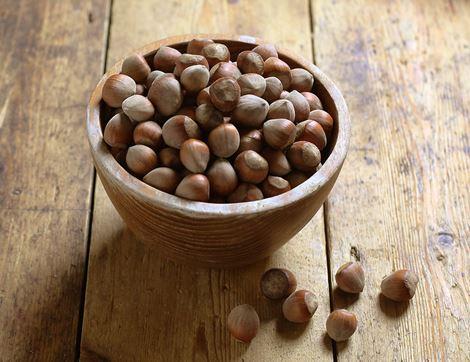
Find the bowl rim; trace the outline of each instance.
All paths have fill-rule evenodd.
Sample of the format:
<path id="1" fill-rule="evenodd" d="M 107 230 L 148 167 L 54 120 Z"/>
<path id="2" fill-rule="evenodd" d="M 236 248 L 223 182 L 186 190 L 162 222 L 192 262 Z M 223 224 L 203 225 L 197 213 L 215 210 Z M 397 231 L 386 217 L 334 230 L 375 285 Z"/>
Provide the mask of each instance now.
<path id="1" fill-rule="evenodd" d="M 95 167 L 99 170 L 104 170 L 128 192 L 148 203 L 172 212 L 189 215 L 193 218 L 239 216 L 250 214 L 254 215 L 283 208 L 300 201 L 321 188 L 332 178 L 337 174 L 345 159 L 348 150 L 350 137 L 350 122 L 348 110 L 343 96 L 335 84 L 316 66 L 306 59 L 276 45 L 276 48 L 280 54 L 294 60 L 314 75 L 315 81 L 321 83 L 332 99 L 337 111 L 338 132 L 336 142 L 330 154 L 320 169 L 304 182 L 286 193 L 273 197 L 260 200 L 242 203 L 213 203 L 187 200 L 174 195 L 166 193 L 150 186 L 128 172 L 115 160 L 104 141 L 100 120 L 100 107 L 102 88 L 105 81 L 112 74 L 119 73 L 124 57 L 114 64 L 102 77 L 93 91 L 88 104 L 86 125 L 88 138 Z M 195 38 L 209 38 L 215 41 L 229 41 L 245 43 L 254 45 L 271 43 L 258 38 L 244 35 L 210 34 L 187 34 L 169 37 L 150 43 L 128 54 L 136 53 L 146 55 L 165 45 L 174 45 L 187 42 Z"/>

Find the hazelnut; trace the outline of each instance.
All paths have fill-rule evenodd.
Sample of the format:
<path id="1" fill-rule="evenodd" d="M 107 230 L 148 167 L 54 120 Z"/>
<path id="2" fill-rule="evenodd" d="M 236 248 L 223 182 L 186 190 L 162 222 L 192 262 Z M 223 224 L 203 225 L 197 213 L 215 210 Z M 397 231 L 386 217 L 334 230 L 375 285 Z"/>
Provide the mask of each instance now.
<path id="1" fill-rule="evenodd" d="M 182 168 L 182 164 L 180 160 L 179 154 L 179 150 L 174 148 L 168 147 L 167 148 L 163 148 L 158 154 L 158 158 L 162 166 L 163 166 L 174 169 L 180 169 Z"/>
<path id="2" fill-rule="evenodd" d="M 173 48 L 166 46 L 161 46 L 157 51 L 154 57 L 153 62 L 155 68 L 164 72 L 169 73 L 174 71 L 176 60 L 182 55 L 179 51 Z"/>
<path id="3" fill-rule="evenodd" d="M 224 122 L 224 117 L 221 111 L 217 109 L 210 103 L 203 103 L 196 108 L 195 117 L 196 122 L 206 131 L 210 131 Z"/>
<path id="4" fill-rule="evenodd" d="M 152 121 L 147 121 L 138 124 L 135 128 L 133 134 L 134 144 L 142 144 L 152 148 L 156 148 L 160 145 L 162 137 L 162 130 L 160 126 L 156 122 Z"/>
<path id="5" fill-rule="evenodd" d="M 263 135 L 266 143 L 273 148 L 278 149 L 283 149 L 289 146 L 294 142 L 296 134 L 296 129 L 295 124 L 287 119 L 272 119 L 267 121 L 263 125 Z"/>
<path id="6" fill-rule="evenodd" d="M 207 69 L 205 70 L 209 70 L 209 65 L 206 59 L 201 55 L 185 54 L 181 54 L 177 59 L 175 63 L 174 74 L 179 77 L 180 77 L 183 71 L 187 68 L 194 65 L 201 65 Z"/>
<path id="7" fill-rule="evenodd" d="M 294 292 L 297 286 L 297 282 L 294 274 L 290 271 L 286 269 L 278 268 L 273 268 L 268 270 L 262 275 L 260 285 L 262 294 L 267 298 L 275 300 L 288 297 L 290 295 Z"/>
<path id="8" fill-rule="evenodd" d="M 301 93 L 295 90 L 291 92 L 290 92 L 286 99 L 290 101 L 293 105 L 295 110 L 295 121 L 298 122 L 303 121 L 307 119 L 309 115 L 310 109 L 308 102 L 304 96 L 303 97 Z"/>
<path id="9" fill-rule="evenodd" d="M 106 125 L 103 136 L 104 140 L 109 146 L 119 148 L 126 148 L 132 142 L 132 138 L 133 126 L 129 118 L 123 113 L 118 113 L 111 118 Z"/>
<path id="10" fill-rule="evenodd" d="M 183 115 L 195 120 L 196 116 L 196 108 L 192 106 L 185 106 L 181 108 L 180 108 L 176 114 L 174 115 Z"/>
<path id="11" fill-rule="evenodd" d="M 240 139 L 240 145 L 238 151 L 238 153 L 249 150 L 252 150 L 258 153 L 262 152 L 263 144 L 263 136 L 261 131 L 257 130 L 247 130 L 242 133 Z"/>
<path id="12" fill-rule="evenodd" d="M 287 99 L 288 95 L 289 97 L 289 92 L 287 91 L 282 91 L 279 98 L 282 99 Z"/>
<path id="13" fill-rule="evenodd" d="M 234 338 L 242 342 L 246 343 L 250 343 L 252 339 L 256 336 L 259 330 L 260 324 L 260 320 L 258 314 L 252 306 L 247 304 L 243 304 L 236 307 L 232 309 L 228 316 L 227 321 L 227 326 L 229 331 Z"/>
<path id="14" fill-rule="evenodd" d="M 201 174 L 191 174 L 184 177 L 183 179 L 178 185 L 175 192 L 175 195 L 189 200 L 207 202 L 209 199 L 210 191 L 210 187 L 209 182 L 206 176 Z"/>
<path id="15" fill-rule="evenodd" d="M 203 142 L 199 140 L 193 139 L 189 139 L 182 143 L 180 151 L 180 159 L 183 165 L 190 171 L 194 173 L 201 173 L 205 171 L 207 167 L 210 157 L 210 152 L 208 146 Z"/>
<path id="16" fill-rule="evenodd" d="M 307 141 L 312 143 L 316 145 L 321 152 L 324 149 L 327 143 L 327 138 L 325 133 L 322 127 L 319 123 L 315 121 L 307 120 L 307 121 L 299 123 L 296 128 L 297 128 L 296 135 L 296 140 L 301 141 Z"/>
<path id="17" fill-rule="evenodd" d="M 201 65 L 193 65 L 188 67 L 183 70 L 180 77 L 180 81 L 187 92 L 193 93 L 201 91 L 202 89 L 206 87 L 209 81 L 209 72 L 205 66 Z"/>
<path id="18" fill-rule="evenodd" d="M 269 174 L 276 176 L 284 176 L 291 172 L 291 167 L 287 158 L 285 154 L 280 150 L 278 150 L 267 147 L 262 151 L 261 155 L 267 160 L 269 167 Z"/>
<path id="19" fill-rule="evenodd" d="M 153 118 L 155 111 L 154 107 L 147 97 L 140 95 L 135 94 L 125 99 L 122 103 L 122 108 L 124 113 L 131 119 L 137 122 L 145 121 Z"/>
<path id="20" fill-rule="evenodd" d="M 357 328 L 357 319 L 354 314 L 343 309 L 339 309 L 332 312 L 328 317 L 326 323 L 326 329 L 328 334 L 330 338 L 338 342 L 345 341 L 353 335 Z"/>
<path id="21" fill-rule="evenodd" d="M 267 116 L 267 120 L 272 119 L 280 118 L 287 119 L 294 122 L 295 118 L 295 112 L 293 104 L 289 100 L 285 99 L 279 99 L 270 104 Z"/>
<path id="22" fill-rule="evenodd" d="M 299 92 L 310 92 L 312 88 L 314 82 L 314 78 L 312 74 L 306 70 L 302 68 L 295 68 L 291 70 L 291 80 L 290 89 L 295 90 Z"/>
<path id="23" fill-rule="evenodd" d="M 382 280 L 381 287 L 382 294 L 386 297 L 394 301 L 399 302 L 403 302 L 412 299 L 415 293 L 417 285 L 419 280 L 417 274 L 410 270 L 405 269 L 396 271 Z"/>
<path id="24" fill-rule="evenodd" d="M 139 95 L 144 95 L 145 91 L 146 91 L 146 87 L 145 86 L 141 84 L 137 84 L 136 87 L 136 94 Z"/>
<path id="25" fill-rule="evenodd" d="M 237 203 L 254 201 L 263 199 L 263 195 L 261 190 L 256 186 L 252 184 L 248 183 L 242 183 L 238 185 L 238 186 L 232 194 L 231 193 L 227 199 L 228 203 Z"/>
<path id="26" fill-rule="evenodd" d="M 309 142 L 305 141 L 296 141 L 290 148 L 287 153 L 287 157 L 291 165 L 297 169 L 301 171 L 308 172 L 314 172 L 316 168 L 321 161 L 321 154 L 318 148 L 313 144 Z"/>
<path id="27" fill-rule="evenodd" d="M 109 76 L 105 82 L 102 89 L 102 97 L 106 104 L 110 106 L 116 108 L 121 107 L 122 102 L 127 98 L 135 94 L 136 92 L 136 84 L 134 80 L 130 77 L 126 75 L 122 74 L 114 74 Z"/>
<path id="28" fill-rule="evenodd" d="M 322 110 L 314 110 L 310 112 L 308 119 L 311 120 L 315 121 L 319 123 L 323 129 L 327 137 L 327 138 L 331 136 L 331 133 L 333 129 L 333 118 L 326 112 Z"/>
<path id="29" fill-rule="evenodd" d="M 304 173 L 300 171 L 295 170 L 286 175 L 285 177 L 289 183 L 292 189 L 296 187 L 306 181 L 309 177 Z"/>
<path id="30" fill-rule="evenodd" d="M 196 103 L 199 107 L 199 105 L 208 103 L 211 104 L 210 96 L 209 91 L 209 87 L 206 87 L 199 92 L 196 99 Z"/>
<path id="31" fill-rule="evenodd" d="M 321 110 L 323 109 L 322 104 L 319 98 L 314 94 L 310 92 L 301 92 L 302 95 L 306 98 L 308 103 L 309 103 L 310 111 L 317 110 Z"/>
<path id="32" fill-rule="evenodd" d="M 247 73 L 239 77 L 237 81 L 240 87 L 241 91 L 241 95 L 250 94 L 260 97 L 265 93 L 266 83 L 265 79 L 261 75 L 253 73 Z"/>
<path id="33" fill-rule="evenodd" d="M 290 190 L 290 186 L 289 182 L 281 177 L 277 176 L 269 176 L 262 182 L 262 189 L 263 195 L 267 198 L 276 196 L 286 192 Z"/>
<path id="34" fill-rule="evenodd" d="M 244 73 L 254 73 L 262 75 L 264 70 L 264 61 L 260 54 L 253 51 L 242 51 L 237 58 L 237 67 Z"/>
<path id="35" fill-rule="evenodd" d="M 281 94 L 283 91 L 283 86 L 281 82 L 278 78 L 274 77 L 265 78 L 266 85 L 266 89 L 265 92 L 262 97 L 263 98 L 268 102 L 271 103 L 275 101 L 276 100 L 280 99 Z"/>
<path id="36" fill-rule="evenodd" d="M 207 59 L 210 67 L 212 67 L 216 64 L 220 62 L 228 62 L 230 59 L 230 52 L 226 45 L 218 43 L 212 43 L 204 46 L 201 52 L 203 56 Z"/>
<path id="37" fill-rule="evenodd" d="M 225 77 L 217 80 L 210 86 L 209 91 L 211 102 L 215 107 L 223 112 L 228 112 L 234 109 L 238 102 L 240 98 L 240 93 L 241 91 L 237 81 L 232 78 Z"/>
<path id="38" fill-rule="evenodd" d="M 240 136 L 236 127 L 229 123 L 225 123 L 220 125 L 215 128 L 209 133 L 208 140 L 209 147 L 213 154 L 219 157 L 226 158 L 230 157 L 238 150 L 240 143 Z"/>
<path id="39" fill-rule="evenodd" d="M 155 152 L 149 147 L 144 145 L 134 145 L 128 149 L 126 157 L 126 163 L 129 169 L 137 175 L 142 176 L 146 174 L 156 167 L 158 162 L 157 156 Z"/>
<path id="40" fill-rule="evenodd" d="M 169 76 L 164 76 L 157 79 L 155 79 L 150 88 L 148 94 L 148 98 L 153 104 L 161 115 L 166 116 L 174 115 L 181 107 L 183 100 L 182 90 L 179 81 Z"/>
<path id="41" fill-rule="evenodd" d="M 264 75 L 267 77 L 274 77 L 278 78 L 281 82 L 284 90 L 289 89 L 291 81 L 291 77 L 290 68 L 288 64 L 278 58 L 274 57 L 271 57 L 265 60 L 264 67 Z"/>
<path id="42" fill-rule="evenodd" d="M 252 50 L 255 52 L 259 54 L 260 54 L 264 61 L 271 57 L 278 57 L 278 53 L 275 46 L 272 44 L 262 44 L 257 46 Z"/>
<path id="43" fill-rule="evenodd" d="M 129 76 L 134 79 L 136 83 L 144 83 L 151 70 L 147 62 L 143 56 L 139 54 L 133 54 L 124 59 L 122 65 L 122 69 L 121 73 Z"/>
<path id="44" fill-rule="evenodd" d="M 298 290 L 289 296 L 284 302 L 282 306 L 282 311 L 284 316 L 288 321 L 296 323 L 304 323 L 309 321 L 312 317 L 318 308 L 318 304 L 314 295 L 312 292 L 305 290 Z"/>
<path id="45" fill-rule="evenodd" d="M 147 89 L 151 89 L 150 88 L 154 80 L 161 76 L 167 74 L 159 70 L 155 70 L 151 72 L 150 72 L 147 77 L 145 83 Z"/>
<path id="46" fill-rule="evenodd" d="M 154 169 L 148 173 L 143 177 L 143 181 L 161 191 L 173 194 L 180 180 L 180 176 L 173 169 L 166 167 L 159 167 Z"/>
<path id="47" fill-rule="evenodd" d="M 192 138 L 197 139 L 201 138 L 201 133 L 198 125 L 191 118 L 184 116 L 177 115 L 172 117 L 166 121 L 162 128 L 162 135 L 165 142 L 168 146 L 179 149 L 182 143 L 188 139 Z"/>
<path id="48" fill-rule="evenodd" d="M 245 182 L 255 183 L 260 183 L 266 178 L 268 174 L 269 166 L 266 160 L 260 155 L 254 151 L 249 150 L 241 153 L 236 157 L 234 165 L 238 175 L 241 180 Z"/>
<path id="49" fill-rule="evenodd" d="M 336 273 L 335 277 L 338 287 L 345 292 L 350 293 L 359 293 L 363 291 L 364 287 L 365 278 L 364 271 L 360 263 L 356 262 L 348 262 L 340 267 Z"/>
<path id="50" fill-rule="evenodd" d="M 202 50 L 206 45 L 214 43 L 213 40 L 204 38 L 195 38 L 188 42 L 187 49 L 187 53 L 191 54 L 202 55 Z"/>
<path id="51" fill-rule="evenodd" d="M 241 127 L 256 128 L 260 127 L 265 119 L 269 108 L 269 104 L 263 99 L 254 95 L 249 94 L 241 96 L 238 103 L 232 113 L 232 121 Z"/>
<path id="52" fill-rule="evenodd" d="M 207 176 L 209 180 L 211 192 L 217 195 L 222 196 L 228 196 L 235 190 L 238 185 L 238 179 L 235 171 L 233 167 L 230 162 L 224 159 L 217 159 L 210 167 L 207 172 Z"/>
<path id="53" fill-rule="evenodd" d="M 226 77 L 232 78 L 236 80 L 241 76 L 241 73 L 237 66 L 231 63 L 227 62 L 222 62 L 215 64 L 210 70 L 210 83 L 212 83 L 218 79 Z"/>

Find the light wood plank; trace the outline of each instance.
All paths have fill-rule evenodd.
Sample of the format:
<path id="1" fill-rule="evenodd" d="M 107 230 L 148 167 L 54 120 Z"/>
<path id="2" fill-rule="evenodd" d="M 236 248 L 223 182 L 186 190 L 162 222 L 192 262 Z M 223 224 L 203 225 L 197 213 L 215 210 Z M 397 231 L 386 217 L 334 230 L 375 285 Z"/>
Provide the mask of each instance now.
<path id="1" fill-rule="evenodd" d="M 321 211 L 298 236 L 268 260 L 242 270 L 196 270 L 160 259 L 157 254 L 135 240 L 124 226 L 109 201 L 100 183 L 97 183 L 82 346 L 82 359 L 104 358 L 114 360 L 172 360 L 177 361 L 228 360 L 262 361 L 279 360 L 332 360 L 329 342 L 323 339 L 324 321 L 329 310 L 329 302 L 323 219 Z M 219 32 L 246 34 L 267 38 L 310 58 L 312 53 L 310 33 L 309 7 L 307 1 L 279 1 L 275 8 L 265 1 L 239 2 L 197 1 L 186 2 L 139 1 L 114 1 L 109 58 L 110 64 L 134 48 L 153 40 L 181 33 Z M 294 326 L 283 321 L 280 315 L 280 304 L 268 302 L 260 296 L 258 284 L 262 272 L 271 265 L 281 265 L 289 268 L 297 274 L 300 286 L 315 291 L 318 295 L 320 307 L 308 326 Z M 248 348 L 230 338 L 226 327 L 226 317 L 231 308 L 242 303 L 250 303 L 259 311 L 262 321 L 261 332 Z"/>
<path id="2" fill-rule="evenodd" d="M 470 359 L 469 316 L 469 278 L 470 200 L 468 188 L 470 183 L 469 133 L 470 77 L 470 5 L 464 1 L 395 1 L 330 1 L 314 0 L 313 4 L 316 60 L 321 69 L 338 81 L 350 108 L 353 130 L 350 153 L 326 209 L 331 253 L 332 276 L 341 263 L 359 258 L 367 270 L 366 289 L 357 302 L 334 293 L 336 307 L 353 304 L 348 308 L 358 314 L 360 329 L 349 343 L 338 345 L 339 360 L 420 360 L 461 361 Z M 421 279 L 416 295 L 408 306 L 396 304 L 379 297 L 381 279 L 392 271 L 401 268 L 411 268 L 417 271 Z"/>
<path id="3" fill-rule="evenodd" d="M 86 247 L 87 231 L 92 185 L 92 168 L 84 126 L 86 102 L 93 85 L 102 71 L 102 59 L 107 11 L 107 1 L 82 1 L 79 7 L 75 1 L 2 1 L 0 7 L 0 60 L 0 210 L 0 361 L 40 361 L 73 360 L 75 356 Z"/>

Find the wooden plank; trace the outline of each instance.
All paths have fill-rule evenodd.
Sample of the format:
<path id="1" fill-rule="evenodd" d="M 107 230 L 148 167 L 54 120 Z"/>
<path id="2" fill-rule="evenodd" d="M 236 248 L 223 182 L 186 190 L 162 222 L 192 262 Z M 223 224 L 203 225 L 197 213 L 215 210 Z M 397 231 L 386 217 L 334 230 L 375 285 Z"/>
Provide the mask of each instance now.
<path id="1" fill-rule="evenodd" d="M 432 6 L 426 1 L 332 1 L 315 0 L 313 4 L 316 61 L 321 68 L 337 81 L 349 105 L 353 122 L 353 134 L 349 156 L 326 208 L 332 273 L 345 261 L 359 259 L 367 270 L 367 287 L 357 301 L 335 292 L 335 307 L 347 306 L 358 315 L 360 329 L 347 345 L 338 345 L 339 360 L 435 360 L 461 361 L 470 359 L 468 258 L 470 235 L 470 201 L 468 189 L 470 182 L 469 134 L 470 76 L 470 5 L 464 1 L 433 1 Z M 392 271 L 401 268 L 411 268 L 417 271 L 421 279 L 415 298 L 407 305 L 396 304 L 379 297 L 381 279 Z"/>
<path id="2" fill-rule="evenodd" d="M 82 1 L 79 7 L 75 1 L 40 1 L 2 2 L 0 9 L 0 83 L 2 87 L 0 94 L 0 349 L 0 361 L 45 360 L 73 360 L 75 356 L 86 247 L 87 229 L 93 178 L 84 125 L 86 100 L 101 71 L 107 9 L 105 1 Z"/>
<path id="3" fill-rule="evenodd" d="M 241 270 L 197 270 L 160 259 L 158 255 L 137 241 L 124 226 L 108 199 L 101 185 L 97 181 L 92 237 L 81 352 L 83 361 L 98 358 L 113 360 L 172 360 L 177 361 L 228 360 L 262 361 L 275 360 L 331 360 L 332 356 L 329 342 L 324 343 L 323 332 L 324 321 L 329 310 L 329 302 L 323 219 L 321 211 L 299 235 L 270 259 Z M 267 38 L 311 58 L 310 20 L 307 1 L 278 1 L 275 9 L 266 1 L 239 2 L 199 1 L 186 2 L 140 1 L 114 1 L 109 54 L 110 64 L 134 48 L 158 38 L 189 32 L 218 32 L 248 34 Z M 281 320 L 280 303 L 269 303 L 260 296 L 258 284 L 262 272 L 271 265 L 287 266 L 297 274 L 300 286 L 317 292 L 320 308 L 308 326 L 294 326 Z M 261 331 L 249 347 L 236 342 L 230 337 L 226 328 L 226 318 L 231 308 L 242 303 L 251 303 L 259 311 L 262 321 Z"/>

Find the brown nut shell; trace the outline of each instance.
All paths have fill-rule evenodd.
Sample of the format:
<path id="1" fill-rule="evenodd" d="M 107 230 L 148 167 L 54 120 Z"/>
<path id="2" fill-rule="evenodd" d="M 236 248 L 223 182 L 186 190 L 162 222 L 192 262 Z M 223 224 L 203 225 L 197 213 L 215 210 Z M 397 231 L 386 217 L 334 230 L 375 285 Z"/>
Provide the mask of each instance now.
<path id="1" fill-rule="evenodd" d="M 298 122 L 304 121 L 308 118 L 310 111 L 310 107 L 307 100 L 306 99 L 302 94 L 295 90 L 294 90 L 287 95 L 286 99 L 290 101 L 293 105 L 295 110 L 295 121 Z"/>
<path id="2" fill-rule="evenodd" d="M 164 116 L 168 116 L 173 115 L 181 108 L 183 100 L 183 94 L 179 81 L 169 76 L 164 76 L 154 80 L 150 88 L 147 96 L 148 98 L 156 108 L 159 113 Z"/>
<path id="3" fill-rule="evenodd" d="M 212 130 L 209 134 L 208 138 L 208 142 L 211 152 L 216 156 L 224 158 L 227 158 L 233 155 L 238 150 L 240 143 L 240 136 L 238 131 L 236 127 L 229 123 L 225 123 L 218 126 Z"/>
<path id="4" fill-rule="evenodd" d="M 207 59 L 210 67 L 212 67 L 216 64 L 220 62 L 228 62 L 230 59 L 230 52 L 227 46 L 223 44 L 219 43 L 213 43 L 205 46 L 204 47 L 201 52 L 203 56 Z"/>
<path id="5" fill-rule="evenodd" d="M 201 55 L 186 54 L 182 54 L 176 59 L 175 63 L 174 74 L 178 77 L 180 77 L 183 71 L 187 68 L 194 65 L 200 65 L 204 67 L 209 71 L 209 65 L 206 59 Z"/>
<path id="6" fill-rule="evenodd" d="M 294 142 L 296 134 L 296 129 L 295 124 L 287 119 L 272 119 L 267 121 L 263 125 L 263 135 L 266 143 L 270 146 L 275 149 L 283 149 L 289 146 Z"/>
<path id="7" fill-rule="evenodd" d="M 207 202 L 209 199 L 210 191 L 210 187 L 209 182 L 206 176 L 201 174 L 189 174 L 183 178 L 183 179 L 178 185 L 175 191 L 175 195 L 189 200 Z"/>
<path id="8" fill-rule="evenodd" d="M 321 161 L 321 154 L 318 148 L 312 143 L 305 141 L 296 141 L 290 148 L 287 153 L 287 157 L 291 165 L 297 169 L 304 172 L 314 172 Z"/>
<path id="9" fill-rule="evenodd" d="M 196 107 L 192 106 L 183 106 L 183 107 L 179 109 L 175 115 L 183 115 L 195 120 L 196 116 Z"/>
<path id="10" fill-rule="evenodd" d="M 180 77 L 180 81 L 186 91 L 190 93 L 196 93 L 200 91 L 208 85 L 209 79 L 209 72 L 205 66 L 201 65 L 193 65 L 188 67 L 183 70 Z"/>
<path id="11" fill-rule="evenodd" d="M 256 96 L 261 97 L 265 93 L 266 87 L 266 82 L 265 78 L 258 74 L 254 73 L 247 73 L 239 77 L 237 81 L 240 87 L 241 91 L 241 95 L 252 94 Z"/>
<path id="12" fill-rule="evenodd" d="M 134 80 L 130 77 L 124 74 L 113 74 L 108 77 L 103 86 L 102 93 L 102 97 L 106 104 L 112 107 L 116 108 L 121 107 L 122 102 L 127 98 L 135 94 L 136 92 L 136 84 Z"/>
<path id="13" fill-rule="evenodd" d="M 188 139 L 192 138 L 197 139 L 201 139 L 201 133 L 198 124 L 188 117 L 184 116 L 177 115 L 172 117 L 166 121 L 162 128 L 162 135 L 165 142 L 168 146 L 175 148 L 180 149 L 182 143 Z"/>
<path id="14" fill-rule="evenodd" d="M 263 98 L 268 102 L 271 103 L 281 98 L 281 94 L 283 91 L 283 86 L 281 82 L 278 78 L 274 77 L 267 77 L 269 78 L 265 78 L 266 84 L 266 88 L 265 92 L 262 97 Z"/>
<path id="15" fill-rule="evenodd" d="M 232 78 L 227 77 L 216 80 L 210 87 L 209 91 L 211 102 L 216 108 L 223 112 L 228 112 L 233 110 L 238 103 L 241 93 L 240 87 L 237 82 L 237 81 Z"/>
<path id="16" fill-rule="evenodd" d="M 336 273 L 335 278 L 337 284 L 339 288 L 345 292 L 350 293 L 359 293 L 363 291 L 365 282 L 365 277 L 364 270 L 359 262 L 348 262 L 340 267 Z"/>
<path id="17" fill-rule="evenodd" d="M 327 138 L 325 133 L 322 127 L 317 121 L 308 120 L 297 124 L 296 139 L 298 141 L 307 141 L 312 143 L 316 145 L 321 152 L 324 149 L 327 143 Z"/>
<path id="18" fill-rule="evenodd" d="M 299 92 L 310 92 L 313 86 L 314 78 L 312 74 L 306 70 L 302 68 L 295 68 L 291 70 L 291 79 L 290 90 L 296 90 Z"/>
<path id="19" fill-rule="evenodd" d="M 318 122 L 322 127 L 328 139 L 330 137 L 333 129 L 333 119 L 330 114 L 322 110 L 315 110 L 310 112 L 308 119 L 311 120 Z"/>
<path id="20" fill-rule="evenodd" d="M 196 102 L 198 106 L 202 104 L 211 103 L 209 91 L 209 87 L 206 87 L 199 92 L 196 99 Z"/>
<path id="21" fill-rule="evenodd" d="M 253 51 L 259 54 L 260 54 L 264 61 L 271 57 L 278 57 L 278 53 L 276 48 L 275 45 L 271 44 L 261 44 L 252 49 L 254 50 Z"/>
<path id="22" fill-rule="evenodd" d="M 291 172 L 291 167 L 287 158 L 285 154 L 280 150 L 273 149 L 269 147 L 266 147 L 261 154 L 267 161 L 269 165 L 269 174 L 276 176 L 284 176 Z"/>
<path id="23" fill-rule="evenodd" d="M 199 140 L 193 139 L 189 139 L 182 143 L 180 150 L 180 158 L 181 162 L 185 167 L 187 169 L 193 173 L 203 173 L 206 169 L 209 162 L 210 157 L 210 153 L 209 148 L 205 143 Z"/>
<path id="24" fill-rule="evenodd" d="M 176 188 L 180 181 L 180 177 L 178 173 L 172 169 L 167 167 L 159 167 L 154 169 L 148 173 L 143 177 L 143 181 L 161 191 L 173 194 Z"/>
<path id="25" fill-rule="evenodd" d="M 286 175 L 285 178 L 289 183 L 292 189 L 296 187 L 304 182 L 309 178 L 308 175 L 300 171 L 296 170 L 295 170 Z"/>
<path id="26" fill-rule="evenodd" d="M 144 57 L 140 54 L 133 54 L 125 58 L 122 64 L 122 68 L 121 73 L 129 76 L 134 79 L 135 83 L 144 83 L 146 80 L 151 70 L 151 69 Z"/>
<path id="27" fill-rule="evenodd" d="M 211 165 L 207 172 L 207 176 L 209 180 L 210 184 L 211 193 L 221 196 L 227 196 L 234 192 L 238 185 L 238 178 L 234 169 L 230 162 L 224 159 L 218 159 Z"/>
<path id="28" fill-rule="evenodd" d="M 394 301 L 399 302 L 403 302 L 412 299 L 415 293 L 416 289 L 419 279 L 417 274 L 410 270 L 405 269 L 396 271 L 382 280 L 381 285 L 381 291 L 384 296 Z"/>
<path id="29" fill-rule="evenodd" d="M 153 105 L 147 97 L 140 95 L 135 94 L 125 99 L 122 103 L 122 110 L 128 117 L 134 121 L 139 122 L 146 121 L 153 118 L 155 113 L 155 109 Z"/>
<path id="30" fill-rule="evenodd" d="M 244 73 L 254 73 L 262 75 L 264 71 L 264 61 L 261 55 L 253 51 L 242 51 L 237 58 L 237 67 Z"/>
<path id="31" fill-rule="evenodd" d="M 280 59 L 275 57 L 271 57 L 265 60 L 264 67 L 264 77 L 274 77 L 278 78 L 281 82 L 284 90 L 289 89 L 291 82 L 291 76 L 290 69 L 289 65 Z"/>
<path id="32" fill-rule="evenodd" d="M 260 288 L 263 295 L 268 298 L 274 300 L 285 298 L 292 294 L 295 290 L 297 286 L 297 281 L 294 274 L 290 271 L 286 269 L 280 268 L 272 268 L 263 273 L 260 283 Z"/>
<path id="33" fill-rule="evenodd" d="M 156 167 L 158 163 L 158 159 L 156 153 L 150 147 L 143 145 L 134 145 L 128 149 L 126 157 L 126 163 L 128 167 L 131 171 L 137 175 L 142 176 L 146 174 Z"/>
<path id="34" fill-rule="evenodd" d="M 266 117 L 269 108 L 269 104 L 263 99 L 254 95 L 249 94 L 241 96 L 238 103 L 232 113 L 232 122 L 236 124 L 241 127 L 254 128 L 259 128 L 263 123 Z"/>
<path id="35" fill-rule="evenodd" d="M 284 193 L 290 190 L 290 186 L 289 182 L 281 177 L 277 176 L 268 176 L 263 182 L 261 187 L 263 194 L 265 198 L 273 197 Z"/>
<path id="36" fill-rule="evenodd" d="M 295 323 L 304 323 L 309 321 L 317 310 L 318 306 L 315 296 L 312 292 L 305 290 L 298 290 L 289 296 L 284 302 L 282 306 L 282 311 L 285 318 L 289 321 Z"/>
<path id="37" fill-rule="evenodd" d="M 338 342 L 344 341 L 348 339 L 353 335 L 357 328 L 357 319 L 354 314 L 343 309 L 339 309 L 332 312 L 328 317 L 326 323 L 326 329 L 328 334 L 330 338 Z"/>
<path id="38" fill-rule="evenodd" d="M 132 141 L 132 135 L 134 126 L 129 118 L 123 113 L 118 113 L 111 118 L 108 122 L 105 127 L 103 136 L 104 140 L 109 146 L 123 149 L 127 147 Z"/>
<path id="39" fill-rule="evenodd" d="M 229 331 L 234 338 L 242 342 L 246 343 L 250 343 L 252 339 L 256 336 L 259 330 L 260 324 L 260 320 L 258 314 L 252 306 L 247 304 L 243 304 L 236 307 L 232 309 L 228 316 L 227 321 L 227 326 Z"/>
<path id="40" fill-rule="evenodd" d="M 267 116 L 267 120 L 272 119 L 281 118 L 291 120 L 289 121 L 294 122 L 295 118 L 295 110 L 293 104 L 289 100 L 285 99 L 279 99 L 270 104 L 269 109 Z"/>
<path id="41" fill-rule="evenodd" d="M 261 130 L 246 130 L 241 133 L 240 138 L 240 143 L 239 148 L 237 152 L 240 153 L 248 150 L 252 150 L 258 153 L 261 153 L 263 146 L 263 136 Z"/>
<path id="42" fill-rule="evenodd" d="M 215 64 L 210 70 L 210 83 L 212 83 L 218 79 L 226 77 L 232 78 L 236 80 L 241 76 L 241 73 L 237 66 L 232 63 L 228 62 L 222 62 Z"/>
<path id="43" fill-rule="evenodd" d="M 314 93 L 308 92 L 301 92 L 301 93 L 306 99 L 309 104 L 310 110 L 311 111 L 318 110 L 322 110 L 323 108 L 322 104 L 319 98 Z"/>
<path id="44" fill-rule="evenodd" d="M 183 167 L 179 156 L 179 150 L 174 148 L 168 147 L 163 149 L 159 152 L 158 156 L 160 164 L 163 166 L 177 170 L 181 169 Z"/>
<path id="45" fill-rule="evenodd" d="M 203 38 L 195 38 L 188 42 L 187 49 L 187 53 L 191 54 L 202 55 L 202 50 L 206 45 L 214 43 L 215 42 L 211 39 Z"/>
<path id="46" fill-rule="evenodd" d="M 266 178 L 268 174 L 269 166 L 266 160 L 260 155 L 254 151 L 249 150 L 241 153 L 236 157 L 234 165 L 236 171 L 238 176 L 242 181 L 252 183 L 260 183 Z"/>
<path id="47" fill-rule="evenodd" d="M 161 143 L 162 139 L 162 130 L 160 126 L 156 122 L 152 121 L 147 121 L 138 124 L 135 128 L 133 134 L 133 139 L 135 144 L 142 144 L 155 149 L 159 147 Z"/>
<path id="48" fill-rule="evenodd" d="M 181 55 L 179 51 L 173 48 L 166 46 L 161 46 L 157 51 L 154 57 L 153 62 L 155 68 L 166 73 L 172 73 L 175 67 L 176 61 Z"/>
<path id="49" fill-rule="evenodd" d="M 151 72 L 150 72 L 147 77 L 145 83 L 147 89 L 149 89 L 151 86 L 154 80 L 161 76 L 167 74 L 159 70 L 155 70 Z"/>
<path id="50" fill-rule="evenodd" d="M 256 186 L 252 184 L 248 183 L 240 183 L 233 193 L 228 196 L 227 201 L 230 203 L 237 203 L 254 201 L 263 199 L 263 195 L 261 190 Z"/>

